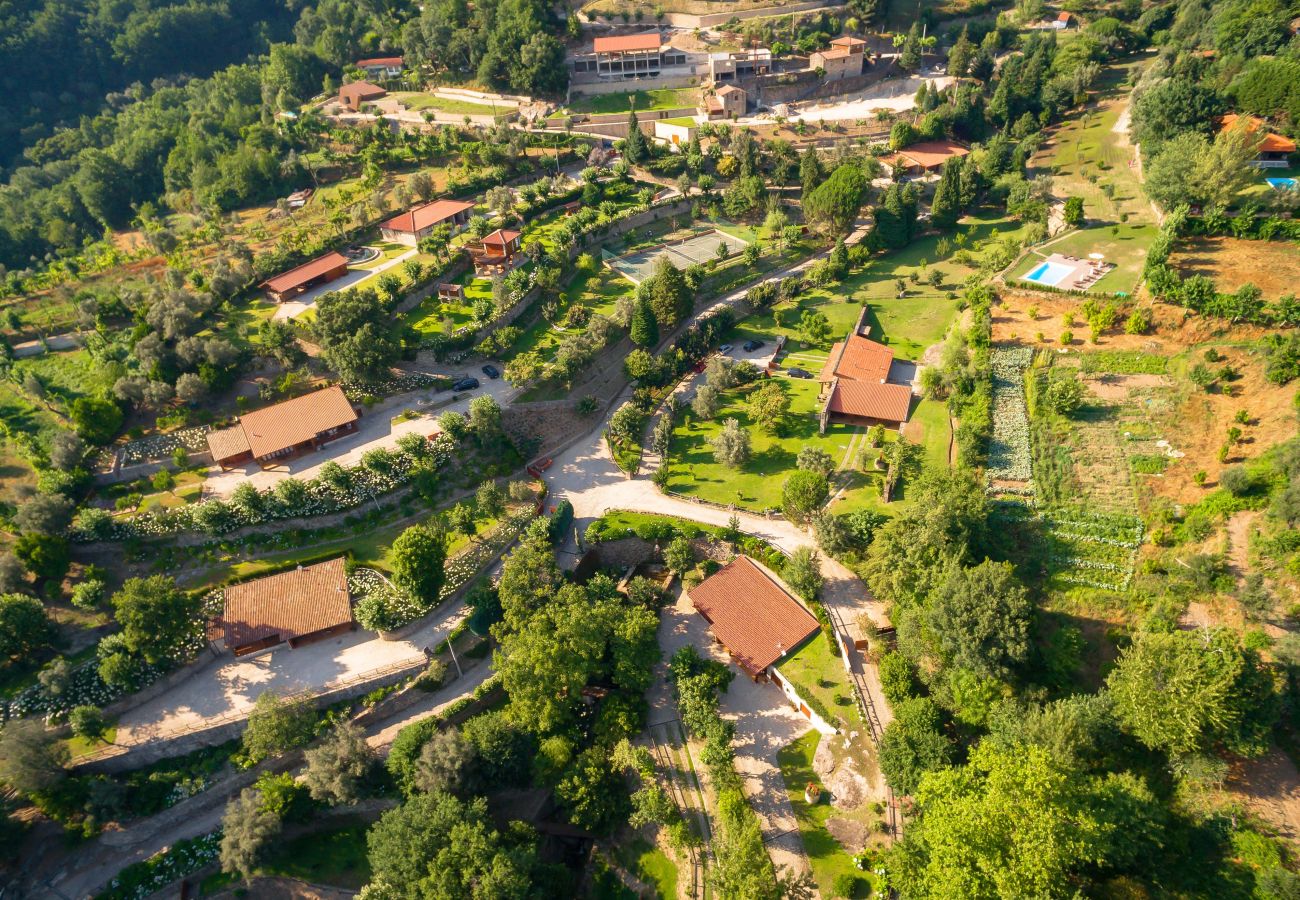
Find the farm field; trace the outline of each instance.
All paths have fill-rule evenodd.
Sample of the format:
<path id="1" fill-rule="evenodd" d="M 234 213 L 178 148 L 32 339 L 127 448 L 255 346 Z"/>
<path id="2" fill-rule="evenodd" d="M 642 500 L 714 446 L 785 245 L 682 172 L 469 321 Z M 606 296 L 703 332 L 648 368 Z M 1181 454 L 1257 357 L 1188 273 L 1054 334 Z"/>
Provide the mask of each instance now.
<path id="1" fill-rule="evenodd" d="M 1170 265 L 1184 278 L 1199 275 L 1210 277 L 1219 292 L 1231 293 L 1248 284 L 1259 287 L 1265 300 L 1274 300 L 1286 294 L 1295 294 L 1300 280 L 1300 254 L 1295 245 L 1284 241 L 1247 240 L 1224 236 L 1208 237 L 1195 236 L 1182 239 L 1170 259 Z"/>

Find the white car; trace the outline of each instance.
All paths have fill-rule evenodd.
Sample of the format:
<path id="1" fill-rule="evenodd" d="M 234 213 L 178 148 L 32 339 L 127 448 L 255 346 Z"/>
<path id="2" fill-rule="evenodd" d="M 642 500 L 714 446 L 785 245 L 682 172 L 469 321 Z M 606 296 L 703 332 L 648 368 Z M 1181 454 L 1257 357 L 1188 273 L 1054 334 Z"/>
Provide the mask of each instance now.
<path id="1" fill-rule="evenodd" d="M 724 353 L 729 353 L 733 349 L 733 345 L 729 344 L 724 344 L 719 347 L 719 352 Z"/>

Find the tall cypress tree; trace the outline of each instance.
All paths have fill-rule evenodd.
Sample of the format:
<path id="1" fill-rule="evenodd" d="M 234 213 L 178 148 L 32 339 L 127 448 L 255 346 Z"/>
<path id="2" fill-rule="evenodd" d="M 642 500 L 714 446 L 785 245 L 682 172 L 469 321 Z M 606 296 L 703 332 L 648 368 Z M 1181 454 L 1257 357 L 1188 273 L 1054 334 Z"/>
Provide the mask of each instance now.
<path id="1" fill-rule="evenodd" d="M 629 129 L 624 148 L 624 157 L 629 165 L 636 165 L 648 156 L 649 150 L 645 136 L 641 129 L 634 109 L 629 111 L 628 125 Z"/>
<path id="2" fill-rule="evenodd" d="M 651 347 L 658 343 L 659 334 L 656 320 L 648 302 L 641 300 L 637 305 L 632 315 L 629 327 L 629 336 L 634 344 L 640 347 Z"/>
<path id="3" fill-rule="evenodd" d="M 945 163 L 941 179 L 936 189 L 931 206 L 931 221 L 934 227 L 941 230 L 950 230 L 955 227 L 961 212 L 960 165 L 958 158 L 951 158 Z"/>
<path id="4" fill-rule="evenodd" d="M 900 191 L 900 216 L 906 236 L 906 243 L 910 243 L 914 239 L 917 229 L 919 194 L 915 184 L 909 183 Z"/>
<path id="5" fill-rule="evenodd" d="M 802 188 L 802 196 L 805 200 L 811 192 L 821 183 L 825 176 L 823 167 L 814 148 L 809 148 L 802 155 L 800 162 L 800 180 Z"/>

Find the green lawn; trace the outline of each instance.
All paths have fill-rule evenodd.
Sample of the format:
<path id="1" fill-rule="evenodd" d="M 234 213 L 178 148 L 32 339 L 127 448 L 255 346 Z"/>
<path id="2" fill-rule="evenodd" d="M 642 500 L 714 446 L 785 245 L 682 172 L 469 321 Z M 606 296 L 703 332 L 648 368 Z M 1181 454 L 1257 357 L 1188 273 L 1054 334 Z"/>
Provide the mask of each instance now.
<path id="1" fill-rule="evenodd" d="M 813 769 L 813 760 L 822 735 L 813 730 L 778 751 L 778 761 L 795 814 L 801 837 L 822 897 L 830 898 L 838 896 L 833 891 L 834 879 L 843 873 L 859 876 L 860 883 L 855 896 L 868 897 L 871 873 L 857 870 L 850 854 L 830 833 L 826 824 L 836 811 L 826 799 L 825 787 Z M 811 806 L 805 801 L 804 790 L 810 781 L 823 788 L 823 800 Z"/>
<path id="2" fill-rule="evenodd" d="M 832 643 L 823 631 L 816 636 L 778 666 L 781 675 L 787 678 L 809 705 L 832 725 L 852 731 L 864 728 L 865 724 L 854 698 L 853 689 L 840 657 L 832 652 Z"/>
<path id="3" fill-rule="evenodd" d="M 1266 178 L 1293 178 L 1300 179 L 1300 167 L 1293 166 L 1286 168 L 1259 169 L 1255 181 L 1252 185 L 1242 192 L 1239 199 L 1243 202 L 1263 202 L 1281 195 L 1282 193 L 1267 183 Z M 1300 198 L 1300 194 L 1293 189 L 1287 192 L 1290 196 Z"/>
<path id="4" fill-rule="evenodd" d="M 1132 293 L 1136 287 L 1145 263 L 1147 253 L 1159 230 L 1153 224 L 1131 222 L 1112 225 L 1097 225 L 1072 232 L 1059 240 L 1039 246 L 1016 273 L 1016 277 L 1021 278 L 1041 262 L 1042 258 L 1053 253 L 1085 258 L 1092 253 L 1100 253 L 1117 267 L 1092 285 L 1091 290 L 1112 293 Z"/>
<path id="5" fill-rule="evenodd" d="M 409 252 L 415 248 L 395 242 L 384 242 L 374 241 L 366 245 L 381 251 L 378 256 L 366 262 L 350 266 L 350 268 L 364 270 L 372 270 L 396 257 Z M 387 270 L 401 277 L 400 268 Z"/>
<path id="6" fill-rule="evenodd" d="M 794 471 L 797 454 L 804 446 L 816 446 L 828 452 L 837 462 L 843 457 L 853 435 L 860 430 L 855 426 L 831 424 L 824 435 L 818 433 L 817 400 L 820 387 L 817 381 L 781 378 L 777 381 L 789 394 L 791 403 L 786 425 L 779 436 L 753 425 L 745 408 L 745 391 L 737 390 L 726 392 L 721 410 L 712 421 L 696 422 L 690 411 L 674 430 L 670 454 L 668 491 L 758 511 L 779 507 L 785 476 Z M 720 431 L 727 418 L 736 418 L 751 435 L 751 459 L 739 470 L 728 469 L 715 462 L 707 440 Z"/>
<path id="7" fill-rule="evenodd" d="M 617 855 L 621 864 L 644 882 L 654 886 L 658 900 L 677 900 L 678 872 L 676 864 L 663 852 L 638 836 L 629 844 L 620 847 Z"/>
<path id="8" fill-rule="evenodd" d="M 473 305 L 476 300 L 482 298 L 492 299 L 492 280 L 487 278 L 476 278 L 472 271 L 468 271 L 455 280 L 466 289 L 464 302 L 440 300 L 435 292 L 405 314 L 408 321 L 416 331 L 425 336 L 441 333 L 451 333 L 473 322 Z"/>
<path id="9" fill-rule="evenodd" d="M 415 111 L 429 110 L 458 115 L 484 115 L 489 116 L 511 112 L 513 107 L 495 107 L 491 105 L 435 96 L 431 93 L 415 92 L 396 92 L 388 95 L 390 99 L 394 99 L 410 110 Z"/>
<path id="10" fill-rule="evenodd" d="M 570 113 L 606 114 L 624 112 L 634 107 L 638 110 L 652 110 L 669 109 L 695 106 L 698 98 L 698 91 L 692 87 L 679 89 L 660 89 L 642 90 L 624 93 L 610 93 L 576 97 L 567 108 Z"/>

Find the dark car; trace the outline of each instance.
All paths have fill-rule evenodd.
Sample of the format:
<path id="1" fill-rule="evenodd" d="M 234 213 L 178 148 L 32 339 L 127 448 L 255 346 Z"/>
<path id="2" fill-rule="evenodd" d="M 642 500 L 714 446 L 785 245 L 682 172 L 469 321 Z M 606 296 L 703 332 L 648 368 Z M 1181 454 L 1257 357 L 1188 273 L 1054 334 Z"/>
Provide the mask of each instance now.
<path id="1" fill-rule="evenodd" d="M 499 378 L 501 373 L 496 367 L 490 364 L 487 364 L 482 367 L 482 372 L 490 378 L 494 380 Z"/>
<path id="2" fill-rule="evenodd" d="M 472 390 L 478 388 L 480 385 L 479 379 L 472 377 L 466 377 L 456 382 L 453 386 L 453 391 L 459 392 Z"/>
<path id="3" fill-rule="evenodd" d="M 745 343 L 742 348 L 746 352 L 752 352 L 766 345 L 764 340 L 754 339 Z"/>
<path id="4" fill-rule="evenodd" d="M 796 367 L 787 370 L 787 374 L 791 377 L 803 379 L 808 379 L 812 377 L 811 373 L 804 369 Z"/>

